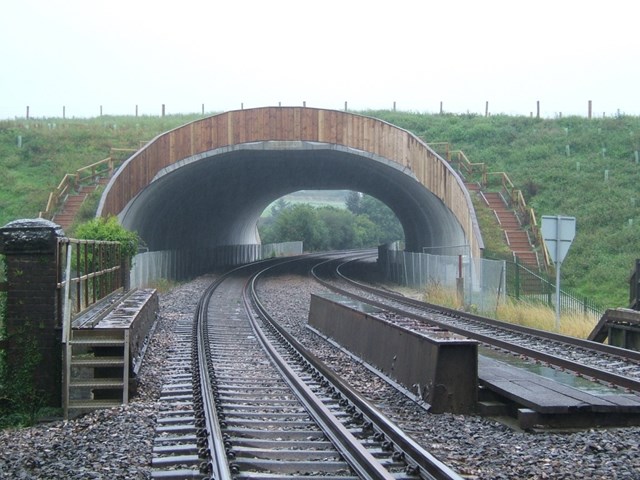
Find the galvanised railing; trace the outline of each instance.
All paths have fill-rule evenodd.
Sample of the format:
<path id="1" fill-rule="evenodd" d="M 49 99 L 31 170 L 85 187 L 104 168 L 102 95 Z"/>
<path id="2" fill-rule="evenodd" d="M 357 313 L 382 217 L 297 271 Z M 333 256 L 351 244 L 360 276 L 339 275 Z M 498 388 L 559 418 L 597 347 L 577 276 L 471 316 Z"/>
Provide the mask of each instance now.
<path id="1" fill-rule="evenodd" d="M 60 238 L 58 242 L 58 280 L 57 285 L 59 298 L 58 305 L 60 310 L 59 317 L 63 319 L 63 340 L 67 342 L 73 318 L 77 316 L 104 298 L 113 293 L 124 289 L 128 272 L 122 255 L 120 242 L 110 241 L 87 240 Z"/>
<path id="2" fill-rule="evenodd" d="M 556 300 L 556 288 L 554 283 L 541 274 L 534 272 L 518 262 L 506 261 L 506 292 L 508 296 L 520 301 L 543 304 L 554 308 Z M 592 317 L 598 320 L 605 313 L 605 308 L 587 297 L 582 296 L 568 288 L 563 287 L 560 292 L 560 308 L 562 312 Z"/>

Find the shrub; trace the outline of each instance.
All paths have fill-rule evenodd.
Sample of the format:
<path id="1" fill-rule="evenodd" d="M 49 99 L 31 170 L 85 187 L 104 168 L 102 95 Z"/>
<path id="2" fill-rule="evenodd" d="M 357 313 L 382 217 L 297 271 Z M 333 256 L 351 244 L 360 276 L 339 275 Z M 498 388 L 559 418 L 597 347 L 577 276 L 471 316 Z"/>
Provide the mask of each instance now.
<path id="1" fill-rule="evenodd" d="M 120 225 L 116 217 L 112 216 L 107 218 L 101 217 L 92 219 L 90 221 L 80 225 L 75 229 L 74 236 L 79 239 L 89 239 L 96 240 L 117 241 L 122 243 L 122 256 L 131 259 L 137 254 L 140 239 L 137 233 L 129 231 Z"/>

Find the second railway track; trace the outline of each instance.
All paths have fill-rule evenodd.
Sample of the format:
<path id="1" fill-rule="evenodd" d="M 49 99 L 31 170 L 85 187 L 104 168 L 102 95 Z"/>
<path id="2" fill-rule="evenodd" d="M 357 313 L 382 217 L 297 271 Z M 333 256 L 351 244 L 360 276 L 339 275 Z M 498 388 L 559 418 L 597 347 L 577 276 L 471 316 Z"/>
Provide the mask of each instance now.
<path id="1" fill-rule="evenodd" d="M 336 292 L 381 308 L 399 317 L 393 321 L 405 323 L 408 328 L 420 328 L 420 323 L 409 324 L 413 322 L 426 322 L 504 350 L 529 357 L 542 362 L 630 390 L 640 392 L 640 353 L 611 346 L 510 324 L 414 300 L 392 292 L 373 287 L 351 279 L 340 273 L 340 267 L 354 260 L 341 261 L 341 266 L 331 268 L 332 274 L 325 271 L 316 277 L 322 284 Z M 334 261 L 327 261 L 325 265 L 330 265 Z"/>

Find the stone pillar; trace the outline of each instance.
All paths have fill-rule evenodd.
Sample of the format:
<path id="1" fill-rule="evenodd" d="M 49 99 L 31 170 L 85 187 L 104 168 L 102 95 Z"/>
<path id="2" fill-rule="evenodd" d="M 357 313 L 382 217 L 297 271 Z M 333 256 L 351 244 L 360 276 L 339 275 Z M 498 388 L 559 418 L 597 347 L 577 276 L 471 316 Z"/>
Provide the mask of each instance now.
<path id="1" fill-rule="evenodd" d="M 7 283 L 6 328 L 6 341 L 8 380 L 26 386 L 32 381 L 32 400 L 36 400 L 43 405 L 57 407 L 61 405 L 62 355 L 61 346 L 61 325 L 58 289 L 57 250 L 58 238 L 65 236 L 58 225 L 43 219 L 28 219 L 11 222 L 0 229 L 0 254 L 5 255 Z"/>

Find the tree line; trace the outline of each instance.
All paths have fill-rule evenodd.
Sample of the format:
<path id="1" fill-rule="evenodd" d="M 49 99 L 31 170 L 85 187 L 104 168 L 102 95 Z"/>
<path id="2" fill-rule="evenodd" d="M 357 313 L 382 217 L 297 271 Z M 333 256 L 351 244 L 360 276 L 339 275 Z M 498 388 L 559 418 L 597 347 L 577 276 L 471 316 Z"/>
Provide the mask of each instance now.
<path id="1" fill-rule="evenodd" d="M 262 219 L 259 225 L 260 238 L 264 244 L 303 240 L 305 251 L 321 251 L 373 247 L 381 244 L 404 239 L 403 229 L 393 212 L 385 205 L 373 197 L 356 192 L 350 192 L 347 196 L 344 209 L 331 206 L 315 207 L 307 203 L 292 204 L 281 198 L 272 205 L 269 216 Z"/>

